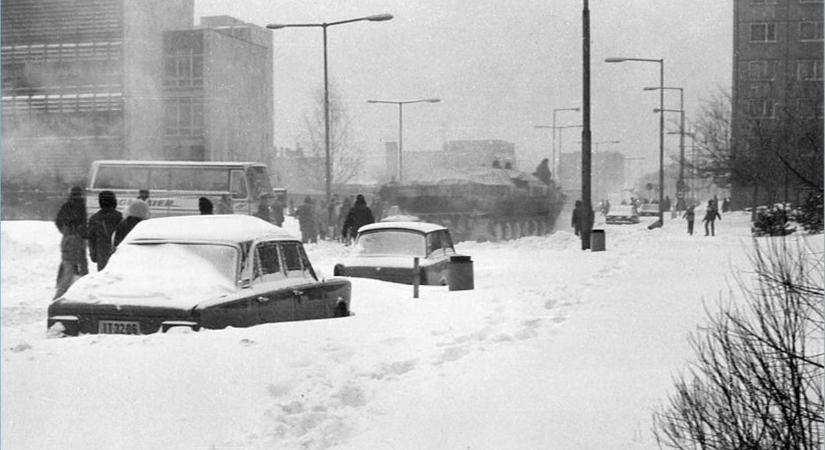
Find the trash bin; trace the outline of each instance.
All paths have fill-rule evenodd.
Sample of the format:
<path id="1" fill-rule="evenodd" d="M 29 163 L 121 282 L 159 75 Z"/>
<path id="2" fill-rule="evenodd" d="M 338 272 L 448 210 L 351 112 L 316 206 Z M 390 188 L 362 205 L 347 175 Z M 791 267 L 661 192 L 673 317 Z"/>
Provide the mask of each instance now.
<path id="1" fill-rule="evenodd" d="M 605 251 L 605 231 L 602 229 L 592 229 L 590 236 L 590 247 L 591 251 Z"/>
<path id="2" fill-rule="evenodd" d="M 473 263 L 470 256 L 456 255 L 450 257 L 448 270 L 449 282 L 449 290 L 470 290 L 474 288 Z"/>

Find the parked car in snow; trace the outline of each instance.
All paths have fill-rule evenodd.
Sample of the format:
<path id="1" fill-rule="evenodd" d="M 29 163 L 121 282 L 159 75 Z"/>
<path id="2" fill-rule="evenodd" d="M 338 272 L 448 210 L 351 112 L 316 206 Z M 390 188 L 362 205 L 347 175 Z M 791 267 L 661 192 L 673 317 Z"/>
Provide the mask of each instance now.
<path id="1" fill-rule="evenodd" d="M 617 205 L 611 207 L 606 216 L 605 221 L 608 224 L 636 224 L 641 222 L 634 206 L 630 205 Z"/>
<path id="2" fill-rule="evenodd" d="M 659 203 L 644 203 L 639 206 L 638 211 L 638 216 L 657 216 L 658 218 L 659 212 Z"/>
<path id="3" fill-rule="evenodd" d="M 306 254 L 300 240 L 271 224 L 253 216 L 237 215 L 205 215 L 158 218 L 141 221 L 118 247 L 104 270 L 83 277 L 48 307 L 47 326 L 52 334 L 147 334 L 182 326 L 193 330 L 251 326 L 264 323 L 349 316 L 351 283 L 344 279 L 319 279 Z"/>
<path id="4" fill-rule="evenodd" d="M 449 285 L 449 265 L 451 257 L 457 256 L 448 229 L 443 226 L 431 223 L 398 221 L 374 223 L 360 228 L 350 256 L 334 266 L 334 274 L 343 276 L 369 278 L 412 285 L 414 277 L 414 257 L 419 257 L 420 281 L 421 285 Z"/>

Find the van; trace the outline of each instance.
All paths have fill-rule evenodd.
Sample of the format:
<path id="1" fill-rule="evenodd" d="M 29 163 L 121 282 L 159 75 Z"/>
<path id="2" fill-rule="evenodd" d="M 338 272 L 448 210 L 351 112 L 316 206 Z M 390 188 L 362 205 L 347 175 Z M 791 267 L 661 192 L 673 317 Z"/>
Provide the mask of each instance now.
<path id="1" fill-rule="evenodd" d="M 203 196 L 212 200 L 215 214 L 238 214 L 255 215 L 263 194 L 275 195 L 286 194 L 283 188 L 273 189 L 266 164 L 254 162 L 147 161 L 125 160 L 100 160 L 92 162 L 86 191 L 87 199 L 87 211 L 90 215 L 98 210 L 98 196 L 101 191 L 108 190 L 116 193 L 119 210 L 124 211 L 132 201 L 137 198 L 140 190 L 149 190 L 147 202 L 150 207 L 150 217 L 161 217 L 199 214 L 198 199 Z"/>

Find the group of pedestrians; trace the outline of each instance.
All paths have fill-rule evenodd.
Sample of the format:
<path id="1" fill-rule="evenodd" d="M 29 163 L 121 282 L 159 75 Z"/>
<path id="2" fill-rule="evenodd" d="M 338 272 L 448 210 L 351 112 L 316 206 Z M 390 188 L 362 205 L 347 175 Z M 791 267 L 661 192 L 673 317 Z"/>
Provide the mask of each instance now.
<path id="1" fill-rule="evenodd" d="M 129 205 L 125 217 L 117 209 L 117 197 L 112 191 L 101 191 L 98 196 L 99 210 L 86 220 L 86 202 L 82 188 L 75 186 L 70 189 L 69 196 L 58 212 L 55 223 L 61 234 L 61 261 L 58 271 L 55 298 L 61 297 L 76 280 L 89 272 L 86 255 L 88 242 L 89 259 L 96 264 L 99 271 L 105 268 L 114 250 L 137 223 L 149 217 L 149 207 L 146 201 L 149 195 L 148 191 L 141 190 L 138 198 L 133 199 Z"/>
<path id="2" fill-rule="evenodd" d="M 303 204 L 293 211 L 298 221 L 303 243 L 312 243 L 330 238 L 347 244 L 355 238 L 357 231 L 361 226 L 375 222 L 376 215 L 367 204 L 364 195 L 358 194 L 353 202 L 350 197 L 339 200 L 337 195 L 333 196 L 332 200 L 329 204 L 321 199 L 317 208 L 314 201 L 309 195 L 305 198 Z M 377 217 L 381 217 L 379 212 Z"/>
<path id="3" fill-rule="evenodd" d="M 703 220 L 705 231 L 705 236 L 715 236 L 715 221 L 717 218 L 721 221 L 721 215 L 720 215 L 717 203 L 715 199 L 708 200 L 705 215 Z M 689 235 L 693 235 L 694 229 L 695 211 L 696 205 L 692 204 L 687 207 L 682 217 L 687 220 L 687 231 Z"/>

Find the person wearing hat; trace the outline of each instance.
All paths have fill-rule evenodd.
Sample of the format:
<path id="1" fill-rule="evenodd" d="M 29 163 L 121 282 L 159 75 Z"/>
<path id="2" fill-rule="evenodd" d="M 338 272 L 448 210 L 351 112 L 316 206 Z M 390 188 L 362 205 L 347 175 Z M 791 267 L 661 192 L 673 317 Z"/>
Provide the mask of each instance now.
<path id="1" fill-rule="evenodd" d="M 210 199 L 206 197 L 200 197 L 198 203 L 200 215 L 212 215 L 214 207 Z"/>
<path id="2" fill-rule="evenodd" d="M 359 228 L 365 225 L 370 224 L 375 222 L 373 214 L 371 210 L 367 205 L 364 196 L 360 194 L 358 194 L 353 206 L 349 211 L 343 224 L 342 233 L 345 239 L 349 238 L 351 240 L 355 238 Z"/>
<path id="3" fill-rule="evenodd" d="M 299 226 L 302 236 L 302 243 L 313 243 L 317 242 L 317 234 L 315 216 L 315 210 L 313 202 L 310 196 L 306 196 L 303 204 L 296 211 L 296 215 L 299 222 Z"/>
<path id="4" fill-rule="evenodd" d="M 68 199 L 60 208 L 55 220 L 56 225 L 62 235 L 61 244 L 61 263 L 59 267 L 57 276 L 55 298 L 61 297 L 77 279 L 88 273 L 88 265 L 86 257 L 86 240 L 87 235 L 86 222 L 86 207 L 83 189 L 75 185 L 70 191 Z"/>
<path id="5" fill-rule="evenodd" d="M 149 207 L 146 202 L 135 198 L 128 206 L 126 217 L 119 223 L 115 229 L 113 237 L 113 247 L 116 247 L 139 222 L 149 218 Z"/>
<path id="6" fill-rule="evenodd" d="M 117 205 L 116 195 L 111 191 L 106 190 L 99 193 L 98 198 L 100 209 L 88 219 L 89 249 L 89 254 L 92 261 L 97 263 L 97 267 L 98 271 L 103 270 L 107 263 L 113 251 L 112 240 L 112 236 L 117 226 L 122 221 L 122 214 L 116 209 Z"/>

